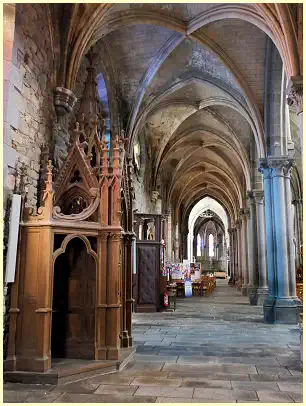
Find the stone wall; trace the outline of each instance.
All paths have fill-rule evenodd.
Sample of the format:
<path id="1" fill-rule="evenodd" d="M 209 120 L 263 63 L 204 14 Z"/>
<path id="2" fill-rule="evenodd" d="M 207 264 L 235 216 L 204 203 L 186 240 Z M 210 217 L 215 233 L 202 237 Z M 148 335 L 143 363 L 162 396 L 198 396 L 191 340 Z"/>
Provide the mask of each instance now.
<path id="1" fill-rule="evenodd" d="M 26 176 L 24 180 L 27 186 L 27 204 L 34 207 L 37 202 L 37 191 L 40 172 L 41 151 L 44 144 L 48 144 L 51 140 L 52 126 L 55 116 L 55 111 L 53 107 L 53 90 L 55 86 L 53 70 L 54 62 L 54 53 L 51 45 L 50 34 L 48 26 L 46 5 L 34 4 L 16 4 L 16 10 L 15 27 L 9 80 L 7 104 L 7 111 L 4 121 L 4 207 L 6 207 L 7 200 L 14 189 L 17 162 L 24 165 Z"/>
<path id="2" fill-rule="evenodd" d="M 145 188 L 144 180 L 143 177 L 139 176 L 134 173 L 133 179 L 135 191 L 135 209 L 137 209 L 139 213 L 149 213 L 151 214 L 156 213 L 155 206 L 148 191 Z"/>
<path id="3" fill-rule="evenodd" d="M 24 172 L 23 180 L 27 194 L 27 206 L 36 207 L 41 173 L 41 154 L 44 144 L 48 145 L 51 140 L 52 128 L 55 117 L 55 111 L 53 107 L 53 90 L 55 86 L 54 63 L 54 53 L 52 49 L 47 17 L 47 5 L 35 4 L 19 4 L 13 5 L 5 4 L 4 9 L 5 28 L 4 33 L 4 64 L 5 80 L 4 87 L 3 166 L 4 170 L 3 181 L 4 235 L 4 274 L 5 271 L 11 196 L 15 189 L 17 172 Z M 8 309 L 10 305 L 10 285 L 5 285 L 3 294 L 4 312 L 4 358 L 6 357 L 9 317 Z"/>

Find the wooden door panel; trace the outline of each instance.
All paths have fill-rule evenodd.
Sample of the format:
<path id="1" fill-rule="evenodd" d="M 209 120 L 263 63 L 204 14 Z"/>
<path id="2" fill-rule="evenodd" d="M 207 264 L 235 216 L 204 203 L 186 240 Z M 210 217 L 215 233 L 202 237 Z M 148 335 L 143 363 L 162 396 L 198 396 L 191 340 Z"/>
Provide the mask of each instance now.
<path id="1" fill-rule="evenodd" d="M 139 274 L 139 304 L 156 304 L 156 247 L 145 246 L 139 248 L 139 257 L 138 255 L 140 273 Z"/>
<path id="2" fill-rule="evenodd" d="M 96 266 L 94 258 L 87 253 L 86 247 L 82 240 L 75 238 L 68 245 L 65 253 L 58 258 L 55 263 L 54 292 L 52 334 L 52 356 L 74 358 L 81 358 L 90 359 L 94 358 L 95 322 L 95 288 Z"/>
<path id="3" fill-rule="evenodd" d="M 145 243 L 137 243 L 137 271 L 136 294 L 136 299 L 135 310 L 141 312 L 155 312 L 159 307 L 159 286 L 158 282 L 159 278 L 160 261 L 159 248 L 159 244 L 147 242 Z"/>

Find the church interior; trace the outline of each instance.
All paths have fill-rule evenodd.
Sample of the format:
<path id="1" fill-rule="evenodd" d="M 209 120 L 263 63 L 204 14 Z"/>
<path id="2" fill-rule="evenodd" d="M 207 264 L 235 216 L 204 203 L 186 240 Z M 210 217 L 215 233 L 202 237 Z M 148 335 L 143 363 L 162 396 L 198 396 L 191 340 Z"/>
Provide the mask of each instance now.
<path id="1" fill-rule="evenodd" d="M 35 4 L 7 3 L 3 6 L 3 211 L 4 226 L 3 323 L 4 402 L 119 403 L 302 402 L 303 321 L 303 3 L 281 3 L 84 3 Z"/>

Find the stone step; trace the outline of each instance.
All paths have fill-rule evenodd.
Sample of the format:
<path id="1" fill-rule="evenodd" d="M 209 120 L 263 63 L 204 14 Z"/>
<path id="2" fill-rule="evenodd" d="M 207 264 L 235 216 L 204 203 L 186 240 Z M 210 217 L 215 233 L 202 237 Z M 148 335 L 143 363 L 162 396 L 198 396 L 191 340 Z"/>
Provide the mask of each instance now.
<path id="1" fill-rule="evenodd" d="M 126 365 L 134 359 L 135 352 L 135 348 L 128 348 L 120 350 L 120 360 L 103 360 L 99 361 L 63 359 L 54 361 L 53 367 L 48 372 L 42 373 L 23 371 L 8 371 L 4 372 L 4 382 L 10 382 L 32 384 L 49 384 L 53 385 L 66 383 L 70 383 L 90 378 L 97 376 L 121 371 Z"/>

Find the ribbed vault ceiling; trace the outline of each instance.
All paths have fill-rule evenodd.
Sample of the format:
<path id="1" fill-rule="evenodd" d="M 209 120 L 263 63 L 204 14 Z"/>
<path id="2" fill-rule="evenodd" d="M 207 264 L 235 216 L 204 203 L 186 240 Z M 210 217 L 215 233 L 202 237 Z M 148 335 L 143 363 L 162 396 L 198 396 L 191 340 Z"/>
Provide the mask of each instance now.
<path id="1" fill-rule="evenodd" d="M 108 15 L 106 21 L 113 21 L 102 31 L 97 31 L 96 36 L 103 35 L 100 40 L 108 50 L 109 55 L 100 55 L 112 61 L 107 65 L 112 67 L 112 76 L 119 87 L 118 92 L 128 110 L 127 131 L 131 140 L 130 151 L 137 138 L 142 144 L 150 145 L 152 173 L 152 190 L 160 190 L 165 205 L 173 208 L 176 219 L 189 210 L 198 201 L 207 195 L 220 201 L 233 219 L 237 216 L 251 182 L 251 160 L 250 151 L 255 147 L 258 156 L 264 153 L 263 136 L 264 64 L 267 35 L 253 24 L 234 17 L 211 22 L 194 30 L 192 37 L 186 37 L 179 28 L 191 22 L 193 27 L 197 27 L 196 20 L 200 13 L 206 13 L 218 5 L 212 4 L 139 4 L 135 5 L 118 4 Z M 156 10 L 163 16 L 169 16 L 176 29 L 148 22 Z M 147 11 L 148 18 L 137 22 L 137 14 L 144 16 Z"/>

